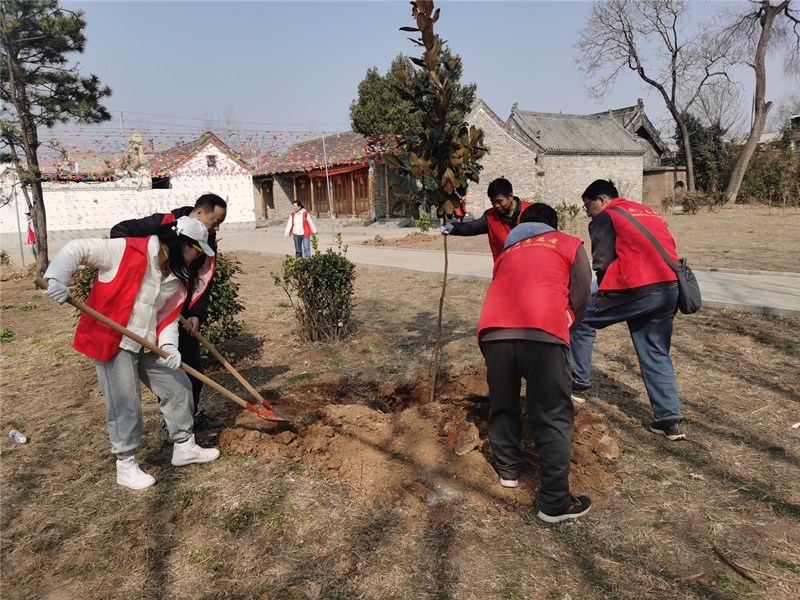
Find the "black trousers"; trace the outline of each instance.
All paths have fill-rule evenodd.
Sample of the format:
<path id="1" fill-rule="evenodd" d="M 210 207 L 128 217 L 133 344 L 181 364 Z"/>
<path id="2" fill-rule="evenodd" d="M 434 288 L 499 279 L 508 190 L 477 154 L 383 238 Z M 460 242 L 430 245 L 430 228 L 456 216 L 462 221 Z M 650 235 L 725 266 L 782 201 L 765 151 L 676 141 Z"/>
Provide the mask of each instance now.
<path id="1" fill-rule="evenodd" d="M 521 378 L 526 380 L 526 400 L 528 417 L 539 456 L 540 471 L 539 509 L 548 514 L 560 514 L 569 504 L 569 478 L 574 418 L 574 411 L 570 396 L 571 390 L 571 375 L 569 349 L 562 345 L 526 340 L 499 340 L 484 342 L 481 346 L 486 362 L 490 404 L 488 431 L 499 475 L 504 478 L 517 478 L 523 467 L 523 454 L 521 448 L 522 427 L 520 409 Z"/>
<path id="2" fill-rule="evenodd" d="M 189 366 L 202 373 L 201 362 L 201 355 L 200 342 L 193 336 L 184 330 L 183 325 L 179 325 L 179 344 L 178 349 L 181 354 L 181 360 Z M 194 403 L 194 414 L 198 410 L 201 392 L 203 387 L 203 383 L 194 377 L 189 375 L 192 387 Z"/>

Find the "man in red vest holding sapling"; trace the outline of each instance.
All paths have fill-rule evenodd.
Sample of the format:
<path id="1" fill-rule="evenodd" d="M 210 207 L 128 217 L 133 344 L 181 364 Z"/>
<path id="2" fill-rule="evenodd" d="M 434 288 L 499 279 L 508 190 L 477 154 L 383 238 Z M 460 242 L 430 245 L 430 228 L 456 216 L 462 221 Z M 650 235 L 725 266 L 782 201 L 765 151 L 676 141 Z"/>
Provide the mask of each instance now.
<path id="1" fill-rule="evenodd" d="M 462 222 L 448 223 L 440 228 L 441 232 L 446 235 L 462 236 L 489 235 L 489 241 L 494 260 L 496 260 L 503 249 L 507 237 L 512 228 L 518 224 L 521 213 L 533 203 L 523 201 L 513 195 L 513 190 L 511 182 L 503 178 L 498 178 L 491 182 L 487 190 L 487 194 L 491 201 L 493 207 L 486 210 L 480 218 L 470 222 Z"/>
<path id="2" fill-rule="evenodd" d="M 486 363 L 490 405 L 488 431 L 501 486 L 515 488 L 524 463 L 521 447 L 521 425 L 519 399 L 522 377 L 526 380 L 527 413 L 539 456 L 541 483 L 537 502 L 539 518 L 550 523 L 576 518 L 588 512 L 592 502 L 585 496 L 571 496 L 569 488 L 569 478 L 574 417 L 574 410 L 570 396 L 571 388 L 569 334 L 583 318 L 590 295 L 591 271 L 581 240 L 557 230 L 558 219 L 554 208 L 537 202 L 522 212 L 519 225 L 511 231 L 494 265 L 493 279 L 487 291 L 478 326 L 479 344 Z"/>
<path id="3" fill-rule="evenodd" d="M 650 431 L 665 436 L 670 442 L 686 438 L 681 426 L 683 420 L 673 365 L 669 353 L 678 296 L 677 277 L 651 242 L 620 210 L 635 218 L 659 242 L 675 262 L 679 259 L 675 243 L 663 218 L 647 206 L 621 198 L 612 181 L 596 180 L 586 188 L 582 196 L 585 210 L 591 218 L 589 229 L 592 245 L 593 267 L 597 276 L 598 290 L 591 300 L 584 320 L 571 337 L 572 358 L 573 396 L 578 399 L 590 389 L 590 374 L 596 330 L 621 322 L 627 323 L 654 416 Z"/>

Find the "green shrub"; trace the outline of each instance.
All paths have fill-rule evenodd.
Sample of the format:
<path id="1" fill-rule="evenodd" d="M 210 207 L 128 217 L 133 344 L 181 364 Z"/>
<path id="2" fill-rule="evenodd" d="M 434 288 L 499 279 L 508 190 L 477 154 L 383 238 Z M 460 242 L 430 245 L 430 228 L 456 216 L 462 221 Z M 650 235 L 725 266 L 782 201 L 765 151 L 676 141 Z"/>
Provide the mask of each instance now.
<path id="1" fill-rule="evenodd" d="M 342 244 L 341 233 L 337 237 L 338 248 L 336 252 L 329 248 L 325 253 L 319 252 L 316 240 L 312 240 L 313 250 L 312 257 L 300 258 L 287 257 L 283 262 L 283 274 L 270 273 L 276 285 L 280 287 L 286 292 L 295 311 L 300 327 L 300 338 L 307 341 L 339 341 L 347 335 L 351 328 L 355 273 L 355 265 L 345 257 L 347 247 Z"/>
<path id="2" fill-rule="evenodd" d="M 11 264 L 11 260 L 9 255 L 8 254 L 5 250 L 0 250 L 0 265 L 4 265 L 6 266 Z"/>
<path id="3" fill-rule="evenodd" d="M 557 205 L 554 208 L 558 216 L 559 229 L 563 231 L 574 232 L 577 230 L 576 220 L 581 211 L 582 206 L 575 204 L 569 204 L 565 202 L 562 202 Z"/>
<path id="4" fill-rule="evenodd" d="M 705 195 L 699 192 L 692 193 L 686 193 L 681 200 L 682 209 L 684 214 L 696 214 L 699 208 L 707 203 Z"/>
<path id="5" fill-rule="evenodd" d="M 239 285 L 234 280 L 236 274 L 241 272 L 241 268 L 236 258 L 230 258 L 218 252 L 216 269 L 212 282 L 206 320 L 201 329 L 202 335 L 214 346 L 234 338 L 243 330 L 243 325 L 235 318 L 245 308 L 238 300 Z M 73 296 L 85 302 L 97 276 L 97 268 L 85 267 L 77 271 L 73 279 Z M 204 358 L 208 353 L 206 349 L 201 348 Z"/>
<path id="6" fill-rule="evenodd" d="M 211 286 L 207 317 L 201 332 L 208 341 L 214 346 L 230 340 L 238 336 L 244 330 L 241 322 L 237 320 L 237 315 L 245 308 L 238 300 L 239 285 L 235 280 L 236 275 L 242 272 L 240 264 L 234 256 L 233 258 L 218 252 L 216 269 Z M 203 347 L 204 357 L 206 352 Z"/>
<path id="7" fill-rule="evenodd" d="M 421 211 L 418 220 L 416 221 L 416 225 L 423 234 L 429 231 L 431 227 L 431 220 L 430 213 L 426 211 Z"/>

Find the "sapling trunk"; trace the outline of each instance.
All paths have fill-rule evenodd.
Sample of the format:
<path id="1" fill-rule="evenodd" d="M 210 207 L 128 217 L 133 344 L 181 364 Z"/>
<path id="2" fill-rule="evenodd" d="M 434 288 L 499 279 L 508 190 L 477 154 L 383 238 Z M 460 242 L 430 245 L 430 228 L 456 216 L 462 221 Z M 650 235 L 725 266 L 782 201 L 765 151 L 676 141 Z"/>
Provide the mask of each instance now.
<path id="1" fill-rule="evenodd" d="M 430 402 L 434 402 L 439 366 L 439 362 L 442 331 L 443 306 L 445 297 L 448 267 L 448 254 L 447 243 L 448 235 L 442 235 L 444 247 L 444 268 L 440 298 L 436 334 L 430 372 Z"/>

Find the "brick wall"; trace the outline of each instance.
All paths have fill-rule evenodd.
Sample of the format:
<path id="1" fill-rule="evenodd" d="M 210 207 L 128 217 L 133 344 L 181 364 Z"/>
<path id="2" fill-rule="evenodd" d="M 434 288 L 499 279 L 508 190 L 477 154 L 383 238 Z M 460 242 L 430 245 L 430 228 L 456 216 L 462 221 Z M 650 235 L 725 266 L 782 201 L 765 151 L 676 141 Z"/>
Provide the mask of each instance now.
<path id="1" fill-rule="evenodd" d="M 540 179 L 537 175 L 537 158 L 535 153 L 499 126 L 494 119 L 481 110 L 477 112 L 470 124 L 484 130 L 484 142 L 490 152 L 482 158 L 483 169 L 480 174 L 479 184 L 470 183 L 467 198 L 467 208 L 478 218 L 490 205 L 486 191 L 491 180 L 502 177 L 507 179 L 512 183 L 514 194 L 526 200 L 540 199 Z"/>
<path id="2" fill-rule="evenodd" d="M 581 202 L 581 194 L 591 182 L 597 179 L 609 179 L 613 181 L 622 197 L 641 202 L 642 190 L 643 156 L 559 155 L 540 155 L 539 165 L 544 173 L 542 179 L 543 189 L 539 199 L 553 206 L 565 202 L 569 204 L 577 204 Z"/>
<path id="3" fill-rule="evenodd" d="M 642 202 L 651 207 L 658 210 L 662 210 L 662 203 L 665 198 L 669 198 L 674 201 L 677 186 L 679 181 L 683 184 L 681 192 L 686 190 L 686 167 L 662 167 L 660 168 L 645 170 L 643 181 L 643 185 Z"/>

